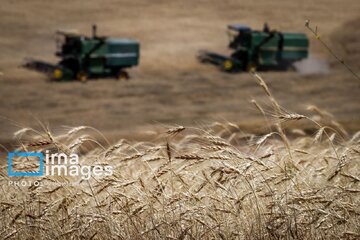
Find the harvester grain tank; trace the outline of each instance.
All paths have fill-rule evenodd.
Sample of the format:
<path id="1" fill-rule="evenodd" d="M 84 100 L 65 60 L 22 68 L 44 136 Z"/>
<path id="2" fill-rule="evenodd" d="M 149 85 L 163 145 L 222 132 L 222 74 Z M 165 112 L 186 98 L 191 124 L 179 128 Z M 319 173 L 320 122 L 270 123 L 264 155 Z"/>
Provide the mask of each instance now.
<path id="1" fill-rule="evenodd" d="M 229 72 L 246 71 L 253 69 L 272 69 L 287 70 L 297 61 L 299 61 L 308 57 L 309 41 L 306 35 L 302 33 L 282 32 L 274 30 L 270 30 L 266 23 L 263 31 L 258 31 L 254 30 L 244 25 L 236 24 L 228 26 L 228 32 L 230 39 L 228 47 L 233 51 L 231 55 L 227 56 L 207 51 L 200 51 L 198 57 L 201 62 L 207 63 L 211 63 L 217 66 L 222 70 Z"/>

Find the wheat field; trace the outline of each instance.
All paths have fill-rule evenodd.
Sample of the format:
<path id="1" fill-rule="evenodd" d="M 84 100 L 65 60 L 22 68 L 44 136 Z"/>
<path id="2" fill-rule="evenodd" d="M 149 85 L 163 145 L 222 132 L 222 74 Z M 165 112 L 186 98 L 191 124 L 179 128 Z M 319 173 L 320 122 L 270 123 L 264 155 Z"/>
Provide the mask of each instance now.
<path id="1" fill-rule="evenodd" d="M 0 5 L 0 103 L 0 155 L 4 161 L 0 165 L 0 239 L 213 239 L 360 239 L 360 106 L 359 81 L 343 66 L 345 61 L 357 74 L 360 69 L 359 0 L 349 0 L 345 3 L 335 0 L 273 1 L 157 0 L 125 0 L 51 1 L 40 0 L 24 1 L 3 0 Z M 54 63 L 54 30 L 61 28 L 75 28 L 86 34 L 95 22 L 101 35 L 139 39 L 141 43 L 141 65 L 129 70 L 132 80 L 123 82 L 100 79 L 83 84 L 75 82 L 50 83 L 44 75 L 19 68 L 24 58 L 30 57 Z M 311 58 L 324 61 L 329 71 L 325 73 L 273 72 L 226 74 L 196 61 L 197 51 L 204 48 L 228 55 L 226 25 L 233 23 L 243 23 L 260 30 L 265 21 L 273 28 L 282 31 L 306 32 L 310 39 Z M 80 166 L 112 166 L 112 176 L 72 176 L 9 177 L 5 156 L 14 151 L 27 152 L 78 154 Z M 12 166 L 18 170 L 37 170 L 41 164 L 15 157 Z M 337 59 L 319 42 L 320 38 L 340 58 Z M 304 23 L 307 18 L 313 30 L 314 37 Z"/>
<path id="2" fill-rule="evenodd" d="M 13 134 L 20 144 L 19 150 L 76 153 L 80 154 L 80 164 L 111 164 L 114 168 L 114 175 L 106 177 L 92 177 L 87 180 L 75 177 L 43 177 L 36 180 L 45 184 L 40 186 L 19 187 L 9 186 L 5 168 L 1 172 L 1 207 L 0 239 L 359 239 L 360 235 L 360 179 L 358 174 L 360 154 L 360 132 L 349 136 L 330 114 L 314 106 L 307 107 L 313 115 L 309 117 L 288 111 L 281 107 L 260 75 L 254 72 L 254 78 L 267 96 L 269 103 L 267 107 L 263 107 L 254 98 L 253 103 L 266 120 L 269 133 L 260 136 L 244 132 L 234 123 L 217 123 L 201 128 L 177 126 L 162 129 L 152 141 L 142 142 L 133 142 L 123 139 L 114 144 L 108 144 L 97 130 L 84 126 L 73 128 L 59 135 L 54 135 L 46 127 L 41 131 L 29 128 L 21 129 Z M 299 129 L 285 129 L 284 125 L 296 121 L 308 121 L 318 130 L 312 135 Z"/>
<path id="3" fill-rule="evenodd" d="M 261 30 L 265 21 L 273 29 L 292 32 L 303 32 L 309 36 L 311 58 L 327 62 L 330 69 L 328 74 L 300 74 L 296 72 L 266 72 L 262 73 L 284 107 L 305 115 L 306 106 L 312 104 L 331 112 L 349 131 L 354 132 L 360 128 L 360 95 L 358 91 L 358 81 L 345 71 L 312 35 L 304 25 L 306 19 L 310 20 L 313 27 L 317 26 L 322 39 L 329 43 L 334 50 L 359 73 L 360 66 L 359 44 L 360 40 L 359 23 L 360 4 L 358 0 L 348 0 L 344 2 L 337 0 L 304 0 L 300 1 L 274 0 L 243 1 L 235 0 L 175 0 L 169 1 L 157 0 L 128 0 L 90 0 L 86 1 L 76 0 L 51 1 L 45 0 L 2 0 L 0 6 L 0 73 L 0 121 L 0 142 L 8 146 L 15 144 L 11 134 L 19 129 L 11 123 L 15 122 L 25 127 L 37 127 L 37 119 L 49 125 L 55 134 L 64 126 L 76 126 L 83 125 L 95 127 L 112 140 L 124 137 L 135 140 L 143 140 L 142 136 L 134 137 L 137 133 L 161 124 L 173 125 L 180 124 L 200 127 L 215 122 L 229 121 L 245 127 L 251 132 L 261 132 L 261 117 L 248 103 L 254 96 L 261 103 L 261 91 L 246 73 L 226 74 L 211 66 L 198 63 L 196 56 L 199 50 L 207 50 L 227 55 L 232 54 L 227 47 L 229 40 L 226 30 L 228 24 L 244 24 L 256 30 Z M 90 35 L 92 24 L 97 24 L 99 35 L 120 38 L 135 38 L 141 43 L 140 66 L 128 70 L 132 80 L 127 82 L 99 79 L 83 84 L 76 82 L 49 83 L 46 75 L 19 67 L 25 58 L 32 58 L 55 64 L 60 60 L 55 57 L 56 45 L 54 33 L 59 29 L 78 29 L 81 34 Z"/>

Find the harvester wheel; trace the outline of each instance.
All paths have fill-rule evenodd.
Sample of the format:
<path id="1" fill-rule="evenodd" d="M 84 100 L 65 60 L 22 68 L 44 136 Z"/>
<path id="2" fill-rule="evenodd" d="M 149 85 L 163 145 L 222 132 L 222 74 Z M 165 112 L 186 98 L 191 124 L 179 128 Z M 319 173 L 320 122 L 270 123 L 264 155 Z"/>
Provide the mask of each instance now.
<path id="1" fill-rule="evenodd" d="M 56 68 L 53 73 L 53 79 L 55 80 L 59 80 L 63 77 L 63 73 L 61 69 L 60 68 Z"/>
<path id="2" fill-rule="evenodd" d="M 77 79 L 78 80 L 82 82 L 86 82 L 88 79 L 88 74 L 86 72 L 82 71 L 81 71 L 79 72 L 78 72 L 76 77 Z"/>
<path id="3" fill-rule="evenodd" d="M 118 80 L 127 80 L 129 79 L 129 75 L 126 71 L 122 71 L 120 70 L 117 75 L 116 78 Z"/>
<path id="4" fill-rule="evenodd" d="M 225 71 L 232 71 L 233 67 L 233 62 L 231 60 L 227 60 L 223 63 L 223 67 Z"/>
<path id="5" fill-rule="evenodd" d="M 247 65 L 246 70 L 249 72 L 255 72 L 257 69 L 257 65 L 255 63 L 251 63 Z"/>

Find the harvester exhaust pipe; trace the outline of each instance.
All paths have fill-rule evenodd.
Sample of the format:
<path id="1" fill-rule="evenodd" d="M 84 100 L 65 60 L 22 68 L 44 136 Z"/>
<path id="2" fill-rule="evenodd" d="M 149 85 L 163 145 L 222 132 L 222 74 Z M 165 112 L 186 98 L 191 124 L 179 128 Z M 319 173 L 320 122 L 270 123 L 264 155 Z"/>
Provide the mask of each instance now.
<path id="1" fill-rule="evenodd" d="M 92 29 L 92 34 L 93 38 L 96 38 L 97 36 L 97 25 L 95 24 L 93 24 Z"/>

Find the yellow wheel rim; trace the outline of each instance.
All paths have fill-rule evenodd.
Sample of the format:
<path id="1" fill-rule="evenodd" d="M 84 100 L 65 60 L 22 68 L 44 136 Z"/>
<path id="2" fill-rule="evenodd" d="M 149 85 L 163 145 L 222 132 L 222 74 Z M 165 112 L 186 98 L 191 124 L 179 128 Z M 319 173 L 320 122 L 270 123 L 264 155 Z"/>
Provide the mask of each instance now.
<path id="1" fill-rule="evenodd" d="M 83 82 L 87 81 L 87 77 L 86 73 L 82 72 L 78 73 L 77 79 Z"/>
<path id="2" fill-rule="evenodd" d="M 256 68 L 256 64 L 252 63 L 253 64 L 249 64 L 247 67 L 247 71 L 250 72 L 255 72 L 257 67 Z"/>
<path id="3" fill-rule="evenodd" d="M 61 70 L 59 69 L 55 69 L 53 73 L 53 77 L 56 79 L 60 79 L 62 76 L 63 75 Z"/>
<path id="4" fill-rule="evenodd" d="M 232 61 L 230 60 L 226 60 L 223 65 L 225 70 L 228 71 L 230 71 L 232 69 L 233 65 Z"/>
<path id="5" fill-rule="evenodd" d="M 128 76 L 126 72 L 120 72 L 117 77 L 117 79 L 122 81 L 123 80 L 127 80 L 128 78 Z"/>
<path id="6" fill-rule="evenodd" d="M 120 74 L 118 78 L 118 80 L 126 80 L 126 76 L 124 74 Z"/>

